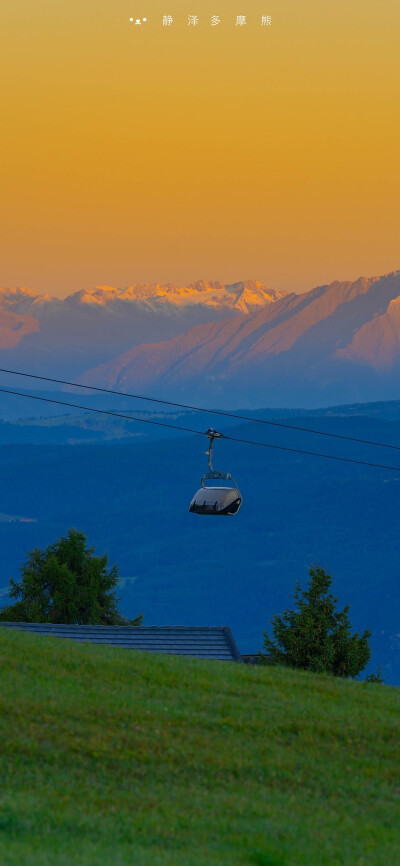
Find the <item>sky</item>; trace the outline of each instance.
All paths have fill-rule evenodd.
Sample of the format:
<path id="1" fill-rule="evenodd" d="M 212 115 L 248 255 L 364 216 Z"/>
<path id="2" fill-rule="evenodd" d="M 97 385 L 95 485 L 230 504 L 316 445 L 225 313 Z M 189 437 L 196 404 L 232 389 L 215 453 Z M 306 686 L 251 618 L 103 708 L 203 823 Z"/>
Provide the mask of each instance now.
<path id="1" fill-rule="evenodd" d="M 99 284 L 123 286 L 146 282 L 171 282 L 182 284 L 201 279 L 229 282 L 256 278 L 277 289 L 300 292 L 334 280 L 382 274 L 400 267 L 400 59 L 399 44 L 400 2 L 389 0 L 195 0 L 4 0 L 0 13 L 0 115 L 2 119 L 0 194 L 0 286 L 23 286 L 60 296 Z M 174 18 L 170 27 L 161 24 L 165 14 Z M 198 24 L 188 24 L 188 15 L 198 15 Z M 262 15 L 270 16 L 272 24 L 261 25 Z M 246 25 L 236 24 L 239 15 L 246 16 Z M 211 27 L 213 14 L 221 21 Z"/>

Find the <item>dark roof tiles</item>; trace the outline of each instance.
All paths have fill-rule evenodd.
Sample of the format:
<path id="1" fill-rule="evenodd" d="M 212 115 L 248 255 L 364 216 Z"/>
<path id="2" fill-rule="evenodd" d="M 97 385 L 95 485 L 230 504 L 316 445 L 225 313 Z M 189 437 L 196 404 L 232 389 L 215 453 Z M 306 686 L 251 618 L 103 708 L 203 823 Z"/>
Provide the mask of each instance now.
<path id="1" fill-rule="evenodd" d="M 229 627 L 169 626 L 113 626 L 91 625 L 66 625 L 60 624 L 0 622 L 1 627 L 20 629 L 38 634 L 44 634 L 81 641 L 113 645 L 121 648 L 221 660 L 241 662 L 241 657 Z"/>

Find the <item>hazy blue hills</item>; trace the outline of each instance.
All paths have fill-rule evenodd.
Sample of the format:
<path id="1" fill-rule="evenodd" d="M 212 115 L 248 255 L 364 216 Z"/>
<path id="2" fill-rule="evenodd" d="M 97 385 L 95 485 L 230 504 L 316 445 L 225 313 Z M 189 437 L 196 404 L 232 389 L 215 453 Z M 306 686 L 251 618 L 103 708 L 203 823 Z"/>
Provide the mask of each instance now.
<path id="1" fill-rule="evenodd" d="M 241 420 L 207 411 L 187 410 L 141 400 L 83 391 L 79 389 L 51 391 L 44 390 L 36 391 L 31 380 L 18 379 L 17 384 L 25 380 L 25 386 L 16 389 L 16 380 L 10 377 L 2 377 L 8 380 L 4 385 L 18 391 L 18 396 L 0 392 L 1 417 L 0 422 L 0 444 L 30 443 L 35 444 L 71 444 L 119 441 L 123 439 L 147 440 L 187 435 L 174 428 L 180 426 L 184 428 L 206 430 L 209 426 L 220 427 L 242 424 Z M 355 403 L 315 409 L 288 408 L 238 409 L 234 412 L 252 419 L 279 421 L 314 429 L 336 432 L 345 418 L 351 419 L 353 433 L 364 439 L 365 426 L 369 427 L 371 419 L 375 419 L 382 436 L 397 436 L 397 427 L 391 428 L 390 422 L 400 420 L 400 400 L 371 403 Z M 24 398 L 24 392 L 33 395 L 34 399 Z M 255 431 L 269 429 L 255 425 Z M 107 414 L 98 413 L 93 410 L 106 410 Z M 71 408 L 68 403 L 75 404 L 78 408 Z M 172 425 L 170 429 L 162 425 Z"/>
<path id="2" fill-rule="evenodd" d="M 205 466 L 205 443 L 199 435 L 166 435 L 146 430 L 146 436 L 87 444 L 4 444 L 0 451 L 0 534 L 2 554 L 1 593 L 12 575 L 16 576 L 27 550 L 50 543 L 72 525 L 86 532 L 90 542 L 120 565 L 122 608 L 127 615 L 143 610 L 147 624 L 229 624 L 243 653 L 258 650 L 272 615 L 290 605 L 294 581 L 305 579 L 310 562 L 323 564 L 332 572 L 340 603 L 350 602 L 353 626 L 361 630 L 368 626 L 374 631 L 372 669 L 382 663 L 385 680 L 400 685 L 400 633 L 398 516 L 400 503 L 400 472 L 371 468 L 225 441 L 216 444 L 215 466 L 233 473 L 243 493 L 243 506 L 236 518 L 204 518 L 188 513 L 188 506 Z M 321 413 L 281 413 L 284 420 L 349 435 L 400 445 L 400 402 L 387 405 L 341 407 Z M 198 415 L 188 424 L 205 430 L 210 422 L 233 436 L 399 466 L 400 452 L 338 441 L 309 434 L 245 423 L 236 426 Z M 48 437 L 50 428 L 31 426 Z M 38 522 L 20 522 L 20 517 Z"/>

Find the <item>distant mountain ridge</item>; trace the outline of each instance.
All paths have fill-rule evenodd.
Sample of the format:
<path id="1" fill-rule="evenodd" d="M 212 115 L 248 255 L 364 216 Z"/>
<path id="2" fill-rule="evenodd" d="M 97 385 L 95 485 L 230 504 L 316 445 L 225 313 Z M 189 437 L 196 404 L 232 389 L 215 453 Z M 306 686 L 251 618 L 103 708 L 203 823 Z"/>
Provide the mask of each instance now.
<path id="1" fill-rule="evenodd" d="M 65 300 L 35 293 L 28 289 L 0 289 L 0 366 L 5 366 L 68 379 L 80 378 L 81 383 L 117 388 L 122 391 L 141 390 L 174 400 L 232 407 L 256 408 L 263 405 L 311 408 L 341 403 L 395 400 L 400 396 L 400 270 L 381 276 L 361 277 L 355 281 L 335 281 L 300 295 L 278 292 L 255 280 L 228 284 L 200 281 L 183 286 L 152 283 L 121 288 L 101 286 L 68 295 Z"/>
<path id="2" fill-rule="evenodd" d="M 400 270 L 381 277 L 361 278 L 353 282 L 334 282 L 301 295 L 289 294 L 255 312 L 218 322 L 199 325 L 172 339 L 158 343 L 136 346 L 109 362 L 87 372 L 81 382 L 127 390 L 140 388 L 163 396 L 172 394 L 229 405 L 259 406 L 264 405 L 310 405 L 397 398 L 400 392 Z"/>
<path id="3" fill-rule="evenodd" d="M 136 305 L 152 312 L 169 307 L 169 312 L 199 305 L 229 313 L 250 313 L 263 306 L 284 297 L 287 293 L 268 288 L 256 279 L 226 285 L 218 281 L 209 282 L 199 281 L 182 286 L 169 283 L 165 284 L 153 283 L 132 285 L 125 288 L 102 285 L 72 293 L 63 299 L 47 294 L 41 295 L 25 287 L 0 288 L 0 309 L 18 314 L 37 315 L 39 322 L 43 317 L 44 311 L 55 310 L 66 312 L 76 307 L 100 307 L 116 312 L 121 305 Z"/>
<path id="4" fill-rule="evenodd" d="M 174 284 L 141 284 L 122 289 L 105 286 L 79 292 L 71 296 L 67 299 L 69 303 L 75 302 L 82 304 L 97 304 L 101 306 L 110 306 L 116 302 L 123 302 L 139 304 L 154 312 L 168 305 L 175 309 L 191 307 L 198 305 L 206 306 L 212 309 L 244 313 L 249 313 L 286 295 L 286 293 L 267 288 L 260 282 L 253 279 L 229 285 L 225 285 L 219 282 L 210 282 L 200 281 L 183 286 L 178 286 Z"/>
<path id="5" fill-rule="evenodd" d="M 172 338 L 197 324 L 218 321 L 228 316 L 247 315 L 284 297 L 286 293 L 274 291 L 255 279 L 228 285 L 218 282 L 199 281 L 183 286 L 153 283 L 134 285 L 124 288 L 100 286 L 71 294 L 62 299 L 48 295 L 41 295 L 27 288 L 0 288 L 0 358 L 5 358 L 44 374 L 50 353 L 52 368 L 65 377 L 84 372 L 88 367 L 108 360 L 140 343 Z"/>

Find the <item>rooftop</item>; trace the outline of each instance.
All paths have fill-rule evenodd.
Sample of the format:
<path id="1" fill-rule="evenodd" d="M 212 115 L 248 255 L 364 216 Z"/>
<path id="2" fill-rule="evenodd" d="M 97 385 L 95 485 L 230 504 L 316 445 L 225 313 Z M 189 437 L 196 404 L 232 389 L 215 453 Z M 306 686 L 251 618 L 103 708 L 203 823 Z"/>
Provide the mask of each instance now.
<path id="1" fill-rule="evenodd" d="M 1 627 L 19 629 L 32 632 L 38 635 L 42 634 L 75 640 L 112 645 L 127 649 L 188 656 L 225 661 L 241 662 L 241 657 L 230 629 L 226 626 L 215 627 L 195 626 L 124 626 L 78 625 L 14 622 L 0 622 Z"/>

